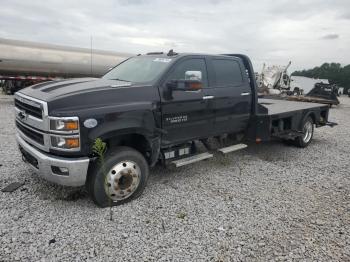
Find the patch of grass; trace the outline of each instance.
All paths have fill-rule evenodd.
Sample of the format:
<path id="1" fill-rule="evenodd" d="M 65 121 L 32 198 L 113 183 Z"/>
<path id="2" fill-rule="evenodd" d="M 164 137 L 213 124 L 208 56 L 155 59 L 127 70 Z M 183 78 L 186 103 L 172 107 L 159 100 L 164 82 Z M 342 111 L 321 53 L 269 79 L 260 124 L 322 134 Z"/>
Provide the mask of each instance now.
<path id="1" fill-rule="evenodd" d="M 181 219 L 185 219 L 187 215 L 185 212 L 181 212 L 177 214 L 177 218 Z"/>
<path id="2" fill-rule="evenodd" d="M 107 146 L 105 142 L 100 138 L 96 138 L 92 147 L 92 151 L 97 155 L 100 166 L 102 170 L 102 174 L 104 175 L 104 183 L 106 186 L 107 182 L 107 173 L 105 167 L 105 154 L 107 151 Z M 114 220 L 113 219 L 112 202 L 110 197 L 108 196 L 109 201 L 110 213 L 110 221 Z"/>
<path id="3" fill-rule="evenodd" d="M 104 156 L 106 152 L 107 149 L 105 141 L 104 143 L 101 138 L 97 138 L 94 142 L 93 147 L 92 145 L 92 150 L 98 157 L 98 159 L 101 165 L 104 165 Z"/>

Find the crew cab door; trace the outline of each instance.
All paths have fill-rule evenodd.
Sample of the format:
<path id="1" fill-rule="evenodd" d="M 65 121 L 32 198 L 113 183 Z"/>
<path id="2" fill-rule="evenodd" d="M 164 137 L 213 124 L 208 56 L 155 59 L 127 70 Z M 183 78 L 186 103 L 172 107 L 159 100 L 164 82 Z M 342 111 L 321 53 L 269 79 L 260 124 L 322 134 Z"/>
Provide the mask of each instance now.
<path id="1" fill-rule="evenodd" d="M 206 62 L 204 57 L 196 56 L 188 56 L 190 57 L 185 57 L 174 64 L 163 80 L 160 87 L 161 95 L 162 125 L 162 129 L 164 130 L 162 138 L 162 144 L 165 145 L 175 144 L 208 136 L 213 133 L 213 126 L 214 116 L 213 112 L 208 110 L 208 102 L 204 99 L 206 87 L 208 87 L 208 82 Z M 169 96 L 167 84 L 171 81 L 185 79 L 185 73 L 189 71 L 200 71 L 201 73 L 202 89 L 195 91 L 187 91 L 173 90 Z"/>
<path id="2" fill-rule="evenodd" d="M 244 66 L 239 58 L 231 57 L 225 57 L 222 56 L 218 57 L 209 57 L 210 78 L 214 81 L 208 89 L 208 96 L 212 98 L 210 106 L 212 107 L 215 112 L 215 119 L 214 128 L 216 134 L 229 133 L 237 133 L 244 132 L 248 125 L 250 116 L 252 100 L 251 88 L 250 88 L 248 76 L 245 72 Z"/>

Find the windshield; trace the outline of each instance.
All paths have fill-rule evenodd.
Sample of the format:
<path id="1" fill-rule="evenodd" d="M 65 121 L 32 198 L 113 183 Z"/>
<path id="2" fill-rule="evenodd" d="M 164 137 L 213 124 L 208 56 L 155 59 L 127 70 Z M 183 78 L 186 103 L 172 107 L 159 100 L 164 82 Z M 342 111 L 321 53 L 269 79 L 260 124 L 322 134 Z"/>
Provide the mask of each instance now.
<path id="1" fill-rule="evenodd" d="M 141 57 L 133 57 L 125 61 L 104 75 L 102 78 L 105 79 L 114 80 L 112 79 L 133 82 L 139 83 L 148 82 L 155 80 L 168 66 L 172 59 L 168 58 L 145 57 L 143 56 Z"/>

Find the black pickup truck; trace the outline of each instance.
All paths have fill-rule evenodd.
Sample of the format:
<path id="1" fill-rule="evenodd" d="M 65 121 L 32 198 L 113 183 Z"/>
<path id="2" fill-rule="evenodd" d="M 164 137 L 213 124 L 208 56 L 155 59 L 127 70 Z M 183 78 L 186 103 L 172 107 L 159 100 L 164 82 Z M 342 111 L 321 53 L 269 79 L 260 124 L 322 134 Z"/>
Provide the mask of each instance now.
<path id="1" fill-rule="evenodd" d="M 70 186 L 85 186 L 96 204 L 102 207 L 124 203 L 140 195 L 145 187 L 149 173 L 149 168 L 158 163 L 178 167 L 213 157 L 217 153 L 224 154 L 247 147 L 242 141 L 250 141 L 262 142 L 276 138 L 290 142 L 299 147 L 306 147 L 312 140 L 314 128 L 333 124 L 328 121 L 329 106 L 319 104 L 257 98 L 257 88 L 251 62 L 247 56 L 236 54 L 217 55 L 195 54 L 179 54 L 172 51 L 168 53 L 150 53 L 129 58 L 109 71 L 100 79 L 90 78 L 56 81 L 37 84 L 17 92 L 15 96 L 16 126 L 16 136 L 23 159 L 36 169 L 39 175 L 54 183 Z M 102 166 L 91 147 L 99 137 L 107 146 Z M 221 140 L 229 136 L 231 142 L 222 147 L 211 147 L 207 140 Z"/>

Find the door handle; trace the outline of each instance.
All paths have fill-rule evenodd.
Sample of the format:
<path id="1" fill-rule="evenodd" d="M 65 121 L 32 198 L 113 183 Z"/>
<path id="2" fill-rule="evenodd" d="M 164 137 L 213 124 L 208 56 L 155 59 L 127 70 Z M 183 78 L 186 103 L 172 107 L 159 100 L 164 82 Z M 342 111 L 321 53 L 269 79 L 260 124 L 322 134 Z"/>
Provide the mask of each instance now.
<path id="1" fill-rule="evenodd" d="M 214 96 L 203 96 L 203 100 L 207 100 L 214 99 Z"/>
<path id="2" fill-rule="evenodd" d="M 242 95 L 240 96 L 247 96 L 251 94 L 248 92 L 244 92 L 240 94 Z"/>

